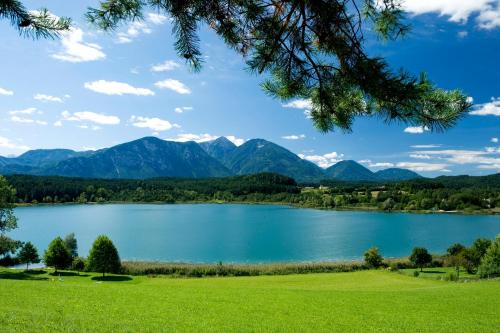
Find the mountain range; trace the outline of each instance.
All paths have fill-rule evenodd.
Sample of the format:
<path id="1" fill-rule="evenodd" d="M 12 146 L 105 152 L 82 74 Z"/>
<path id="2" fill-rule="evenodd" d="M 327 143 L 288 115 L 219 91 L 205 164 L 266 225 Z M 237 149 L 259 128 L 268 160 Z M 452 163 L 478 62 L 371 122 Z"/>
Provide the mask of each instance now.
<path id="1" fill-rule="evenodd" d="M 274 143 L 261 139 L 251 139 L 238 147 L 224 136 L 212 141 L 202 143 L 166 141 L 155 137 L 147 137 L 100 150 L 79 152 L 65 149 L 46 149 L 32 150 L 14 158 L 0 157 L 0 174 L 56 175 L 61 176 L 92 178 L 142 179 L 160 177 L 204 178 L 213 177 L 220 177 L 268 172 L 282 174 L 293 178 L 300 182 L 316 182 L 323 179 L 332 179 L 344 181 L 395 181 L 422 178 L 418 174 L 409 170 L 394 168 L 373 172 L 356 162 L 347 160 L 339 162 L 326 169 L 321 168 L 315 164 L 300 157 L 288 150 Z"/>

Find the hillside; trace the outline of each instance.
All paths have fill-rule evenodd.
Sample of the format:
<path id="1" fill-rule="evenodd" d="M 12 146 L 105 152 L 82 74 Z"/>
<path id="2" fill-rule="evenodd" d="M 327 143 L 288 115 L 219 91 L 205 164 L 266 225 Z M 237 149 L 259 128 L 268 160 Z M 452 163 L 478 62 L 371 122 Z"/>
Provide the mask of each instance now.
<path id="1" fill-rule="evenodd" d="M 263 172 L 269 172 L 282 174 L 293 178 L 298 181 L 317 181 L 324 177 L 323 170 L 316 165 L 308 161 L 302 159 L 295 154 L 286 149 L 271 142 L 261 139 L 254 139 L 248 141 L 236 149 L 229 155 L 225 164 L 232 172 L 239 175 Z"/>

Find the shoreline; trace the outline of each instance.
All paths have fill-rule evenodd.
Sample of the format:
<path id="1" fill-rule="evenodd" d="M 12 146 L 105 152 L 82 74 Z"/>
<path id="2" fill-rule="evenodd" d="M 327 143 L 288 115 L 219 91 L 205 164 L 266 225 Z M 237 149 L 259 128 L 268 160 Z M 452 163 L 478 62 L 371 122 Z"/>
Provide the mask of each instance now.
<path id="1" fill-rule="evenodd" d="M 309 206 L 305 206 L 291 203 L 281 202 L 263 202 L 235 201 L 217 201 L 197 201 L 175 202 L 171 203 L 159 201 L 148 202 L 142 201 L 117 201 L 95 202 L 77 203 L 79 202 L 49 203 L 19 203 L 15 204 L 15 208 L 20 207 L 51 206 L 87 205 L 124 205 L 131 204 L 144 205 L 148 204 L 155 205 L 185 205 L 189 204 L 194 205 L 202 204 L 219 205 L 262 205 L 283 206 L 300 209 L 311 209 L 327 211 L 350 212 L 371 212 L 391 214 L 392 213 L 415 214 L 429 214 L 470 215 L 500 215 L 500 211 L 485 210 L 471 211 L 466 211 L 420 210 L 416 211 L 406 210 L 393 210 L 387 211 L 379 209 L 375 207 L 350 207 L 330 208 Z"/>

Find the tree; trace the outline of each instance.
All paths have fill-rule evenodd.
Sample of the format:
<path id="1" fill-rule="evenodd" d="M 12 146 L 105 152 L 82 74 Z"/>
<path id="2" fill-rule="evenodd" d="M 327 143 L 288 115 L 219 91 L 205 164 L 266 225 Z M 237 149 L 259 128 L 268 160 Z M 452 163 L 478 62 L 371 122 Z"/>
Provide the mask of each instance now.
<path id="1" fill-rule="evenodd" d="M 13 211 L 16 193 L 15 189 L 9 185 L 7 181 L 4 177 L 0 176 L 0 256 L 5 256 L 16 251 L 21 246 L 21 242 L 12 239 L 5 235 L 6 233 L 17 228 L 17 219 Z"/>
<path id="2" fill-rule="evenodd" d="M 428 253 L 427 249 L 425 248 L 419 247 L 415 247 L 412 251 L 412 253 L 409 259 L 415 266 L 419 267 L 421 272 L 423 271 L 423 267 L 427 265 L 432 262 L 432 255 Z"/>
<path id="3" fill-rule="evenodd" d="M 364 253 L 364 259 L 366 264 L 370 267 L 377 268 L 381 266 L 383 262 L 383 257 L 380 255 L 379 250 L 377 247 L 373 247 L 369 249 Z"/>
<path id="4" fill-rule="evenodd" d="M 460 270 L 460 266 L 464 266 L 467 264 L 466 255 L 467 257 L 466 250 L 467 250 L 465 246 L 459 243 L 456 243 L 452 245 L 447 249 L 447 258 L 450 264 L 455 267 L 455 269 L 457 273 L 457 279 L 459 278 Z"/>
<path id="5" fill-rule="evenodd" d="M 39 263 L 40 261 L 37 249 L 36 248 L 32 243 L 28 241 L 28 242 L 24 243 L 19 253 L 18 257 L 21 263 L 25 263 L 26 265 L 26 269 L 29 269 L 29 264 L 34 263 Z"/>
<path id="6" fill-rule="evenodd" d="M 70 251 L 67 248 L 65 243 L 61 237 L 56 237 L 49 245 L 47 249 L 44 254 L 44 261 L 46 265 L 54 267 L 56 274 L 58 269 L 66 269 L 71 265 L 72 259 Z"/>
<path id="7" fill-rule="evenodd" d="M 72 257 L 72 258 L 76 258 L 78 255 L 78 249 L 77 240 L 74 233 L 71 233 L 67 235 L 66 236 L 64 239 L 65 244 L 70 253 Z"/>
<path id="8" fill-rule="evenodd" d="M 59 18 L 49 12 L 47 9 L 43 8 L 36 11 L 28 11 L 19 0 L 0 0 L 0 18 L 9 20 L 11 25 L 15 27 L 21 36 L 35 39 L 42 38 L 53 38 L 58 37 L 60 33 L 70 29 L 71 19 L 63 17 Z"/>
<path id="9" fill-rule="evenodd" d="M 479 267 L 478 272 L 482 278 L 500 276 L 500 235 L 497 235 L 496 239 L 490 246 L 486 252 L 483 258 Z"/>
<path id="10" fill-rule="evenodd" d="M 150 8 L 171 18 L 176 51 L 194 71 L 200 71 L 203 61 L 198 33 L 200 25 L 205 24 L 217 33 L 228 46 L 243 56 L 250 70 L 258 74 L 268 73 L 271 77 L 262 84 L 264 91 L 276 98 L 285 101 L 295 98 L 309 99 L 312 121 L 319 130 L 327 132 L 338 128 L 345 131 L 350 131 L 355 117 L 377 115 L 389 121 L 397 121 L 426 127 L 431 130 L 443 130 L 453 125 L 471 106 L 470 100 L 458 90 L 446 91 L 435 87 L 423 73 L 418 78 L 404 71 L 394 72 L 383 58 L 370 56 L 365 49 L 365 44 L 376 37 L 385 40 L 395 40 L 409 32 L 400 0 L 366 0 L 298 1 L 260 0 L 211 1 L 197 0 L 184 1 L 166 0 L 103 0 L 97 8 L 89 8 L 86 15 L 89 22 L 104 30 L 112 30 L 124 23 L 141 19 Z"/>
<path id="11" fill-rule="evenodd" d="M 79 257 L 75 257 L 73 260 L 72 265 L 72 269 L 77 271 L 78 273 L 78 274 L 85 269 L 85 262 L 83 258 Z"/>
<path id="12" fill-rule="evenodd" d="M 88 260 L 88 270 L 102 273 L 103 277 L 105 276 L 105 273 L 119 273 L 121 266 L 121 264 L 118 252 L 116 248 L 110 239 L 106 236 L 100 234 L 94 242 L 92 247 L 89 253 Z"/>

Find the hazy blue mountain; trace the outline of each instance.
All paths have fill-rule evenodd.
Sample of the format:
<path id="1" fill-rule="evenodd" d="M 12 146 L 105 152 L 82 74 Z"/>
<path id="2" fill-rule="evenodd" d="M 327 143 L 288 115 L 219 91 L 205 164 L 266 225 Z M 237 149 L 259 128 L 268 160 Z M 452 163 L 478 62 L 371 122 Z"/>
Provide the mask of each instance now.
<path id="1" fill-rule="evenodd" d="M 419 178 L 423 178 L 423 177 L 416 173 L 410 170 L 398 168 L 388 168 L 390 169 L 386 169 L 375 172 L 375 175 L 378 180 L 385 181 L 397 181 L 415 179 Z"/>
<path id="2" fill-rule="evenodd" d="M 200 146 L 212 157 L 223 163 L 227 160 L 228 156 L 238 147 L 236 145 L 225 137 L 220 137 L 215 140 L 207 142 L 200 143 Z"/>
<path id="3" fill-rule="evenodd" d="M 154 137 L 148 137 L 119 145 L 106 149 L 98 151 L 89 156 L 71 158 L 58 163 L 55 167 L 44 170 L 43 174 L 52 175 L 101 178 L 139 179 L 157 177 L 180 177 L 195 178 L 228 176 L 232 173 L 219 162 L 210 156 L 195 142 L 175 142 L 162 140 Z"/>
<path id="4" fill-rule="evenodd" d="M 345 181 L 377 181 L 377 178 L 374 173 L 365 167 L 358 163 L 352 160 L 345 160 L 337 163 L 331 166 L 325 170 L 325 174 L 327 179 L 335 179 Z"/>
<path id="5" fill-rule="evenodd" d="M 78 152 L 66 149 L 42 149 L 29 151 L 16 158 L 0 157 L 0 174 L 60 175 L 64 176 L 100 178 L 119 178 L 142 179 L 156 177 L 176 177 L 195 178 L 253 174 L 266 172 L 277 173 L 293 178 L 299 182 L 316 182 L 322 179 L 334 179 L 344 181 L 394 181 L 421 178 L 421 176 L 409 170 L 393 168 L 379 171 L 375 173 L 354 161 L 342 161 L 325 170 L 282 147 L 271 142 L 261 139 L 250 140 L 238 147 L 224 137 L 205 143 L 165 141 L 154 137 L 147 137 L 141 139 L 97 151 Z"/>
<path id="6" fill-rule="evenodd" d="M 76 157 L 83 156 L 87 156 L 94 153 L 90 151 L 86 152 L 77 152 L 72 150 L 66 149 L 38 149 L 36 150 L 31 150 L 17 157 L 12 159 L 14 164 L 26 165 L 36 167 L 54 165 L 61 161 L 71 158 Z"/>
<path id="7" fill-rule="evenodd" d="M 238 147 L 230 154 L 224 164 L 235 174 L 239 175 L 266 172 L 277 173 L 291 177 L 298 181 L 316 181 L 324 177 L 323 170 L 316 165 L 308 161 L 302 159 L 295 154 L 284 148 L 271 142 L 261 139 L 252 139 Z"/>

